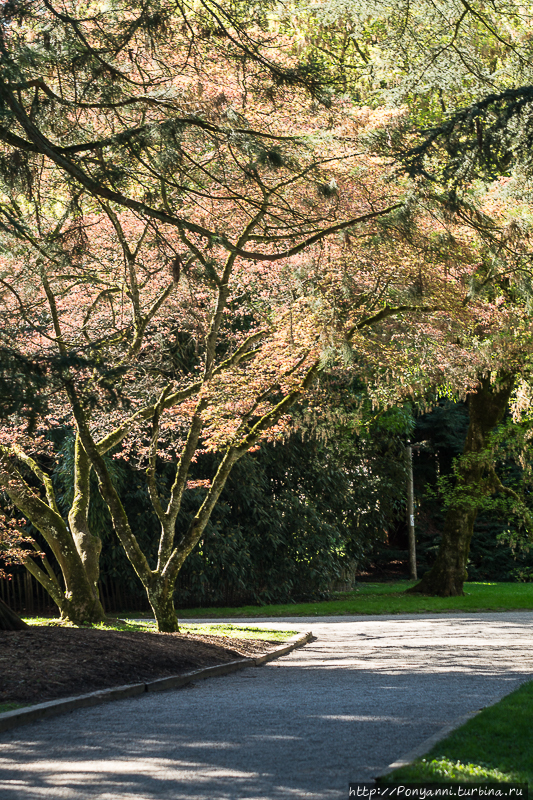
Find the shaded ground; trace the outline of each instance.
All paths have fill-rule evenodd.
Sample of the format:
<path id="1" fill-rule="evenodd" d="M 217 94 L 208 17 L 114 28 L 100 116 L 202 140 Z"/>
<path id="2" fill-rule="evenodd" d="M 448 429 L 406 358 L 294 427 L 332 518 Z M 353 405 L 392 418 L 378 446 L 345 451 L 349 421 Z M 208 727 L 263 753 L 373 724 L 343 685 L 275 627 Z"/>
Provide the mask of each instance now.
<path id="1" fill-rule="evenodd" d="M 244 656 L 254 656 L 276 648 L 280 644 L 258 640 L 223 639 L 217 636 L 186 634 L 166 634 L 51 627 L 38 627 L 22 631 L 0 631 L 0 702 L 36 703 L 125 684 L 147 681 L 235 660 Z"/>

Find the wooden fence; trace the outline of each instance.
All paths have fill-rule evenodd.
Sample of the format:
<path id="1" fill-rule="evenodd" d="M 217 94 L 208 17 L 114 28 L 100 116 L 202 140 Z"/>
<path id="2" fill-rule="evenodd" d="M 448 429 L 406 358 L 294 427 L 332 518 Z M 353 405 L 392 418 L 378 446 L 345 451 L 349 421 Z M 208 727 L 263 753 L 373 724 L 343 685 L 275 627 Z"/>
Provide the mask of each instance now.
<path id="1" fill-rule="evenodd" d="M 57 613 L 57 607 L 44 589 L 33 577 L 28 571 L 15 573 L 4 579 L 0 579 L 0 598 L 15 611 L 30 616 L 48 615 Z"/>
<path id="2" fill-rule="evenodd" d="M 0 596 L 15 612 L 30 616 L 49 616 L 58 614 L 58 608 L 38 581 L 27 571 L 22 572 L 17 571 L 5 578 L 0 580 Z M 109 613 L 114 613 L 122 611 L 148 611 L 149 607 L 147 599 L 143 589 L 138 593 L 134 593 L 126 589 L 117 581 L 99 582 L 100 597 L 105 610 Z"/>
<path id="3" fill-rule="evenodd" d="M 14 572 L 7 578 L 0 578 L 0 596 L 15 612 L 28 616 L 49 616 L 58 614 L 58 608 L 43 588 L 30 573 L 21 568 L 14 568 Z M 106 613 L 117 613 L 129 611 L 149 612 L 150 608 L 144 589 L 140 586 L 137 590 L 109 577 L 99 582 L 100 598 Z M 208 593 L 202 597 L 194 596 L 187 576 L 179 576 L 176 588 L 176 608 L 218 605 L 230 607 L 254 602 L 253 596 L 248 592 L 237 589 L 230 584 L 218 586 L 217 599 L 210 598 Z M 351 589 L 355 580 L 355 567 L 343 570 L 341 574 L 330 586 L 331 592 Z"/>

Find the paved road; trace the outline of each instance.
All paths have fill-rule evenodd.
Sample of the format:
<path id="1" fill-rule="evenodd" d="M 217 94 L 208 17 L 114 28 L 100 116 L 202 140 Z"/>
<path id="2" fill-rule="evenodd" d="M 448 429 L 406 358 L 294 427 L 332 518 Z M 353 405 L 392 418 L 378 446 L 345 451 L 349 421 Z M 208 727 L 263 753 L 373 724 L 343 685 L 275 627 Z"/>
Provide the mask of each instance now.
<path id="1" fill-rule="evenodd" d="M 491 614 L 332 618 L 262 621 L 264 626 L 313 631 L 318 640 L 270 665 L 200 682 L 194 687 L 166 693 L 156 693 L 79 711 L 0 735 L 0 800 L 86 799 L 111 800 L 296 800 L 345 800 L 349 781 L 368 780 L 449 723 L 496 700 L 533 676 L 533 612 Z"/>

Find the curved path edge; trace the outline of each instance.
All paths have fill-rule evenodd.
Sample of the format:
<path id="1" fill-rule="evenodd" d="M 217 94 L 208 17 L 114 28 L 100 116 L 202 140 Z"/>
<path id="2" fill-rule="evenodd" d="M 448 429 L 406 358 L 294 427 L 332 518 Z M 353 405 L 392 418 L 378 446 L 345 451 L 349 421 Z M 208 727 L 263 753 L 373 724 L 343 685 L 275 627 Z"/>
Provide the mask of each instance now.
<path id="1" fill-rule="evenodd" d="M 452 733 L 464 725 L 471 719 L 475 717 L 485 709 L 500 702 L 504 697 L 499 697 L 492 702 L 487 704 L 484 708 L 463 715 L 452 722 L 446 725 L 439 731 L 429 737 L 416 747 L 400 758 L 391 764 L 374 779 L 378 785 L 380 780 L 399 768 L 408 766 L 414 761 L 427 753 L 437 744 L 448 737 Z M 515 687 L 509 691 L 515 691 Z"/>
<path id="2" fill-rule="evenodd" d="M 229 674 L 251 666 L 259 666 L 283 656 L 304 645 L 314 637 L 311 631 L 288 638 L 286 644 L 266 654 L 253 658 L 246 657 L 230 662 L 152 681 L 126 685 L 46 702 L 6 712 L 0 713 L 0 733 L 35 721 L 111 701 L 129 698 L 147 692 L 162 691 L 180 688 L 188 684 L 211 677 Z"/>

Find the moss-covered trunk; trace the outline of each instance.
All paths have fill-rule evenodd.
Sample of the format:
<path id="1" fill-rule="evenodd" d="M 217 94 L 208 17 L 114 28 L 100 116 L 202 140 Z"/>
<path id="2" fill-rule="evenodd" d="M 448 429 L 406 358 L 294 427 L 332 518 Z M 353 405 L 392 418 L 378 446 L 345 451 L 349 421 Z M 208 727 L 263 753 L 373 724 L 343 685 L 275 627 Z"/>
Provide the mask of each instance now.
<path id="1" fill-rule="evenodd" d="M 40 556 L 42 567 L 35 559 L 28 556 L 24 564 L 28 570 L 45 589 L 58 607 L 62 618 L 77 624 L 101 622 L 106 618 L 98 593 L 98 559 L 102 543 L 90 534 L 87 528 L 83 529 L 83 520 L 88 508 L 88 461 L 86 480 L 78 474 L 75 480 L 75 497 L 80 501 L 77 507 L 82 509 L 81 513 L 71 519 L 72 529 L 67 526 L 57 507 L 50 478 L 44 474 L 33 460 L 20 451 L 15 452 L 16 457 L 32 470 L 44 486 L 46 498 L 42 499 L 26 482 L 17 467 L 10 451 L 0 451 L 0 485 L 15 505 L 42 535 L 50 548 L 61 571 L 61 578 L 56 573 L 56 568 L 51 565 L 46 557 Z M 81 492 L 85 497 L 79 498 Z"/>
<path id="2" fill-rule="evenodd" d="M 95 622 L 99 621 L 105 617 L 104 611 L 99 598 L 99 562 L 102 546 L 100 538 L 91 532 L 88 519 L 90 499 L 90 478 L 91 466 L 80 440 L 79 436 L 76 436 L 75 446 L 74 493 L 73 502 L 68 517 L 70 533 L 73 540 L 85 574 L 85 582 L 88 586 L 93 605 L 90 616 L 99 618 L 90 620 Z"/>
<path id="3" fill-rule="evenodd" d="M 175 581 L 164 581 L 158 575 L 154 582 L 153 586 L 147 588 L 147 596 L 157 622 L 158 631 L 167 633 L 178 632 L 179 628 L 178 619 L 174 605 L 173 598 Z"/>
<path id="4" fill-rule="evenodd" d="M 478 390 L 467 397 L 470 421 L 453 495 L 447 511 L 440 547 L 435 563 L 418 584 L 408 591 L 434 596 L 455 596 L 463 594 L 463 584 L 467 577 L 467 562 L 474 525 L 481 499 L 486 490 L 482 483 L 487 466 L 486 452 L 489 435 L 502 419 L 507 407 L 514 383 L 514 375 L 505 375 L 493 384 L 487 377 L 481 381 Z"/>

